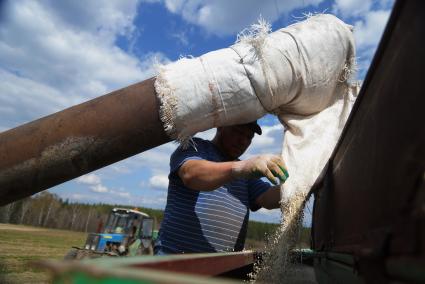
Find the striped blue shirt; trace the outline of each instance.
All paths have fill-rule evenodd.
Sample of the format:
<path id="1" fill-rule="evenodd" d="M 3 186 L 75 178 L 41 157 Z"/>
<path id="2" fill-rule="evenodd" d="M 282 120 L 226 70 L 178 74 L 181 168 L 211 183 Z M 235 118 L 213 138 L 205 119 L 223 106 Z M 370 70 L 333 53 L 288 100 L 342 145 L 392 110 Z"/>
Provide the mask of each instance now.
<path id="1" fill-rule="evenodd" d="M 177 172 L 182 164 L 189 160 L 205 160 L 217 162 L 227 161 L 212 142 L 197 138 L 193 138 L 195 144 L 184 150 L 180 146 L 172 155 L 170 161 L 170 169 L 167 202 L 155 250 L 161 250 L 166 253 L 185 253 L 206 252 L 239 251 L 243 249 L 245 240 L 250 209 L 255 212 L 259 207 L 254 200 L 269 189 L 271 185 L 259 179 L 248 180 L 242 179 L 230 182 L 212 191 L 197 191 L 185 187 Z"/>

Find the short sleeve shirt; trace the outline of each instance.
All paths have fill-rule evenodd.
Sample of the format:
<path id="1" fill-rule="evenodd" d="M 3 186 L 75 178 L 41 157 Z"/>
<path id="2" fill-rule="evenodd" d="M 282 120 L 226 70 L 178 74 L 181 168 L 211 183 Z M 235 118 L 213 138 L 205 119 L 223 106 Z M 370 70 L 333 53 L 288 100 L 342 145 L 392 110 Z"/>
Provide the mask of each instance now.
<path id="1" fill-rule="evenodd" d="M 159 233 L 157 245 L 160 249 L 168 253 L 185 253 L 206 252 L 239 251 L 243 249 L 245 240 L 250 209 L 254 211 L 260 209 L 254 200 L 269 189 L 272 185 L 259 179 L 241 179 L 230 182 L 212 191 L 198 191 L 186 188 L 177 173 L 180 167 L 188 160 L 205 160 L 217 162 L 227 161 L 212 142 L 197 138 L 194 138 L 191 146 L 186 149 L 180 147 L 171 155 L 168 194 L 164 217 Z"/>

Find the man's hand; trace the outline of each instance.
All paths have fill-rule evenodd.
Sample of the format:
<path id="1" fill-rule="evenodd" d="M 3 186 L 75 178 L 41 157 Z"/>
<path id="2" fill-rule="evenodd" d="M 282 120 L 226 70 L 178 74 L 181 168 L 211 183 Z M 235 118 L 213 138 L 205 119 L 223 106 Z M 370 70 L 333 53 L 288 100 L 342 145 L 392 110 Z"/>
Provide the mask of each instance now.
<path id="1" fill-rule="evenodd" d="M 247 160 L 242 161 L 234 162 L 232 169 L 232 173 L 234 178 L 254 178 L 265 177 L 271 182 L 276 185 L 278 184 L 276 178 L 278 178 L 283 184 L 289 176 L 283 160 L 280 156 L 267 154 L 268 155 L 259 155 L 254 157 Z"/>
<path id="2" fill-rule="evenodd" d="M 280 185 L 275 185 L 277 186 L 273 186 L 268 190 L 262 194 L 258 197 L 257 196 L 256 202 L 258 206 L 268 209 L 275 209 L 280 207 L 281 193 L 280 189 Z"/>

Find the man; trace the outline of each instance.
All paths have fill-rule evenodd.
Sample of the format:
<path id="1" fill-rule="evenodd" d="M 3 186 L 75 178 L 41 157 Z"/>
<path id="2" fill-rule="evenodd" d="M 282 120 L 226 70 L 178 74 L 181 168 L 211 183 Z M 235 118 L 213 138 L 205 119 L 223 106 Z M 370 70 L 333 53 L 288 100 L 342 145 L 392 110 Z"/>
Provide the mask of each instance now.
<path id="1" fill-rule="evenodd" d="M 193 139 L 194 144 L 185 149 L 180 147 L 171 155 L 167 203 L 157 243 L 155 247 L 155 255 L 165 254 L 229 251 L 239 251 L 243 249 L 245 240 L 249 215 L 249 209 L 255 211 L 262 207 L 269 209 L 279 208 L 280 192 L 276 177 L 284 182 L 288 176 L 283 160 L 279 156 L 271 155 L 260 155 L 244 161 L 237 160 L 250 145 L 255 133 L 261 135 L 261 129 L 255 121 L 248 124 L 224 127 L 219 127 L 213 141 L 208 141 L 197 138 Z M 258 178 L 265 176 L 277 186 L 274 187 Z"/>

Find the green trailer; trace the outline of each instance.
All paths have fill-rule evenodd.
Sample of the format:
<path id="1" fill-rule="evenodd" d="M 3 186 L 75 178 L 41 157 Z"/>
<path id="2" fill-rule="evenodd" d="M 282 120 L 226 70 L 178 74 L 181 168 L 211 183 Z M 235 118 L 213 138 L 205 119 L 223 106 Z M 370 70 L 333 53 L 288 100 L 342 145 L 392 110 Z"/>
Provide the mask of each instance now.
<path id="1" fill-rule="evenodd" d="M 115 258 L 88 259 L 80 261 L 40 261 L 38 265 L 51 271 L 53 283 L 61 284 L 70 283 L 78 284 L 89 283 L 106 284 L 123 283 L 127 284 L 146 283 L 171 283 L 175 284 L 186 283 L 208 284 L 219 283 L 239 283 L 241 279 L 248 279 L 247 274 L 253 270 L 253 266 L 257 255 L 251 251 L 244 252 L 194 254 L 163 256 L 154 256 Z"/>

